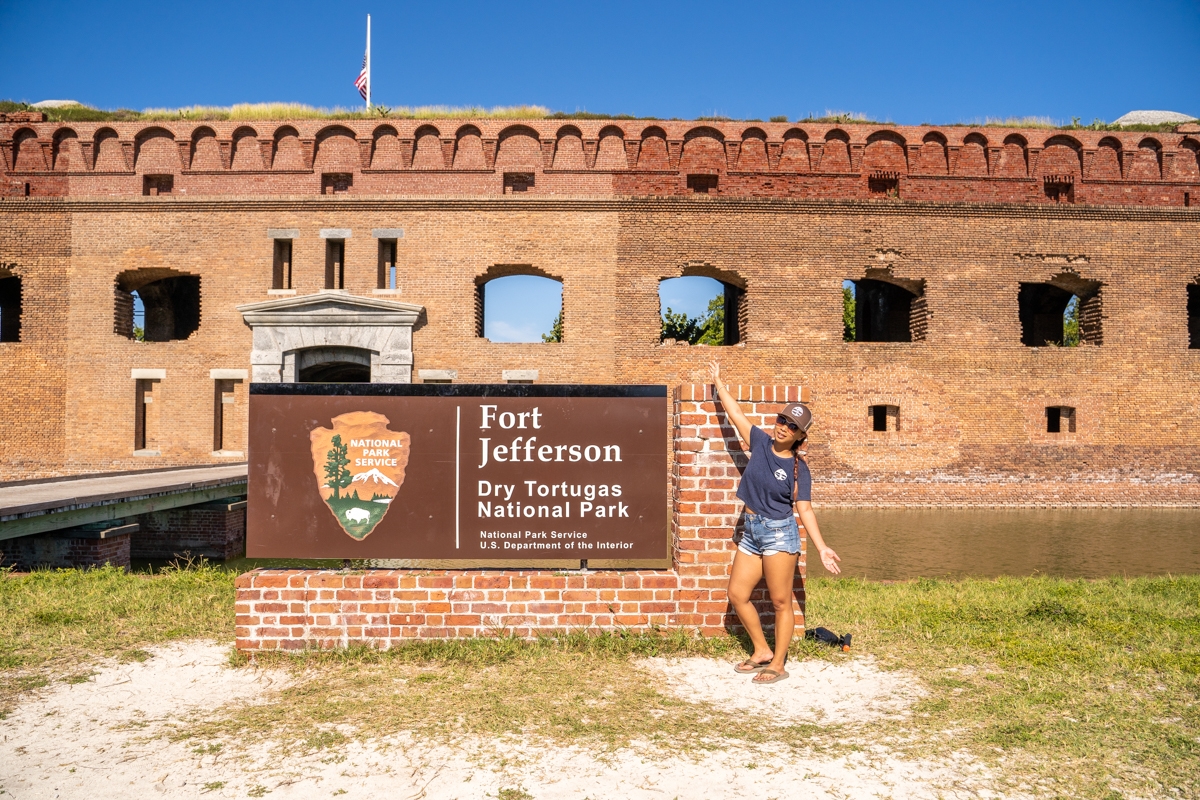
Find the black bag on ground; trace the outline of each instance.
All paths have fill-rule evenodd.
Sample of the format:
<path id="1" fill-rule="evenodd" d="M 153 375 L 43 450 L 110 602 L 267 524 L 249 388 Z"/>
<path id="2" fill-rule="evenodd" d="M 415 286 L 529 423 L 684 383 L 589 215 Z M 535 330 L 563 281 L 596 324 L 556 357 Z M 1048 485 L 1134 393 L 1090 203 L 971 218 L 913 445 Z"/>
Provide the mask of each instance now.
<path id="1" fill-rule="evenodd" d="M 847 634 L 843 636 L 839 636 L 835 633 L 823 627 L 816 627 L 818 628 L 806 630 L 804 637 L 806 639 L 822 642 L 832 647 L 840 647 L 844 651 L 849 651 L 851 643 L 852 634 Z"/>

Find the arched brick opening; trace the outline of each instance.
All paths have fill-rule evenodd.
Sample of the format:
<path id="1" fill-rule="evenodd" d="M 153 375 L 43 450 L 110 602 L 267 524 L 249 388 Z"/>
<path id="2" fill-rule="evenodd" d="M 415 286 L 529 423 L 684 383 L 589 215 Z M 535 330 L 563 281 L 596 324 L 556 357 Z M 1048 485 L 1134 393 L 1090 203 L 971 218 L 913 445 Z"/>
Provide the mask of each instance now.
<path id="1" fill-rule="evenodd" d="M 18 172 L 35 171 L 41 171 L 46 169 L 43 154 L 35 132 L 28 128 L 23 128 L 13 133 L 13 147 L 14 171 Z"/>
<path id="2" fill-rule="evenodd" d="M 180 170 L 179 153 L 174 140 L 174 135 L 163 127 L 152 127 L 140 131 L 135 138 L 134 147 L 135 170 L 140 173 L 163 173 L 170 174 Z"/>
<path id="3" fill-rule="evenodd" d="M 834 172 L 850 172 L 851 166 L 849 151 L 849 137 L 847 133 L 839 129 L 833 129 L 826 133 L 820 167 L 820 171 L 825 173 Z"/>
<path id="4" fill-rule="evenodd" d="M 565 302 L 562 296 L 563 278 L 552 274 L 530 264 L 499 264 L 490 266 L 487 271 L 475 278 L 475 332 L 477 337 L 484 338 L 489 324 L 487 312 L 488 305 L 487 286 L 493 282 L 516 277 L 529 277 L 542 279 L 558 284 L 560 301 L 556 325 L 565 333 Z M 548 340 L 541 338 L 504 339 L 508 341 L 536 342 Z"/>
<path id="5" fill-rule="evenodd" d="M 1096 180 L 1119 180 L 1121 176 L 1121 157 L 1122 145 L 1118 138 L 1112 137 L 1104 137 L 1100 141 L 1092 160 L 1089 179 Z"/>
<path id="6" fill-rule="evenodd" d="M 999 161 L 995 173 L 999 177 L 1026 177 L 1028 173 L 1028 147 L 1026 139 L 1018 134 L 1011 134 L 1004 139 Z"/>
<path id="7" fill-rule="evenodd" d="M 22 282 L 20 277 L 8 269 L 0 269 L 0 343 L 12 343 L 19 342 L 21 337 L 22 299 Z"/>
<path id="8" fill-rule="evenodd" d="M 202 126 L 193 131 L 191 139 L 191 171 L 216 171 L 222 168 L 220 149 L 215 132 L 211 127 Z"/>
<path id="9" fill-rule="evenodd" d="M 618 126 L 607 126 L 600 131 L 596 160 L 594 168 L 598 170 L 628 170 L 628 159 L 625 148 L 624 133 Z"/>
<path id="10" fill-rule="evenodd" d="M 201 319 L 201 302 L 200 277 L 166 268 L 151 268 L 125 271 L 118 275 L 115 283 L 114 332 L 129 339 L 135 338 L 134 321 L 134 292 L 140 299 L 144 307 L 143 341 L 156 342 L 187 339 L 198 330 Z"/>
<path id="11" fill-rule="evenodd" d="M 396 129 L 390 125 L 380 125 L 373 131 L 370 164 L 371 169 L 382 169 L 397 170 L 403 168 L 403 156 L 402 149 Z"/>
<path id="12" fill-rule="evenodd" d="M 686 338 L 692 344 L 700 343 L 721 346 L 729 346 L 744 343 L 749 319 L 749 309 L 746 280 L 735 272 L 721 269 L 705 262 L 693 262 L 683 266 L 678 275 L 662 277 L 659 282 L 660 307 L 659 312 L 663 324 L 660 330 L 660 342 L 673 338 L 680 342 Z M 720 310 L 720 334 L 714 337 L 712 331 L 697 327 L 691 331 L 691 336 L 681 332 L 672 337 L 667 320 L 668 309 L 663 298 L 663 293 L 669 282 L 705 278 L 716 281 L 720 287 L 709 308 L 709 315 Z M 704 321 L 707 317 L 696 320 Z"/>
<path id="13" fill-rule="evenodd" d="M 766 134 L 761 128 L 753 127 L 743 132 L 739 155 L 736 168 L 740 171 L 755 172 L 767 171 L 769 167 L 766 145 Z"/>
<path id="14" fill-rule="evenodd" d="M 412 169 L 423 170 L 441 170 L 446 168 L 445 159 L 441 148 L 440 133 L 437 128 L 431 125 L 423 125 L 414 132 L 415 148 L 412 165 Z"/>
<path id="15" fill-rule="evenodd" d="M 53 162 L 51 168 L 57 171 L 81 170 L 85 168 L 82 156 L 82 152 L 76 132 L 68 127 L 56 132 L 53 141 L 52 156 Z"/>
<path id="16" fill-rule="evenodd" d="M 981 133 L 973 132 L 965 137 L 959 152 L 955 168 L 955 174 L 966 176 L 987 176 L 989 172 L 989 166 L 987 152 L 987 139 Z"/>
<path id="17" fill-rule="evenodd" d="M 582 134 L 576 126 L 564 126 L 557 131 L 553 162 L 553 169 L 584 169 L 586 165 L 583 147 Z"/>
<path id="18" fill-rule="evenodd" d="M 944 175 L 948 173 L 947 147 L 946 137 L 940 133 L 931 131 L 923 137 L 922 144 L 918 157 L 917 163 L 913 165 L 913 172 L 928 175 Z"/>
<path id="19" fill-rule="evenodd" d="M 464 125 L 456 133 L 455 150 L 452 164 L 454 169 L 486 169 L 486 161 L 483 149 L 482 134 L 476 126 L 470 125 Z"/>
<path id="20" fill-rule="evenodd" d="M 803 173 L 810 171 L 810 159 L 808 149 L 808 137 L 805 132 L 796 128 L 787 131 L 784 135 L 784 139 L 780 154 L 779 171 Z"/>
<path id="21" fill-rule="evenodd" d="M 297 130 L 290 126 L 282 126 L 274 132 L 274 156 L 272 160 L 271 168 L 279 170 L 300 170 L 306 168 L 304 150 Z"/>
<path id="22" fill-rule="evenodd" d="M 657 126 L 651 126 L 643 131 L 636 167 L 640 170 L 669 170 L 669 161 L 665 131 Z"/>
<path id="23" fill-rule="evenodd" d="M 1102 282 L 1081 278 L 1077 273 L 1063 272 L 1041 283 L 1021 283 L 1018 292 L 1018 310 L 1022 334 L 1021 343 L 1029 347 L 1058 346 L 1073 346 L 1077 344 L 1103 344 L 1102 316 Z M 1068 324 L 1065 315 L 1074 299 L 1075 305 L 1074 313 L 1077 321 L 1077 335 Z"/>
<path id="24" fill-rule="evenodd" d="M 248 126 L 244 126 L 236 129 L 233 135 L 231 169 L 239 171 L 261 171 L 264 167 L 256 130 Z"/>
<path id="25" fill-rule="evenodd" d="M 882 269 L 867 269 L 864 277 L 850 280 L 853 285 L 854 319 L 853 335 L 847 330 L 844 337 L 847 341 L 866 342 L 916 342 L 925 340 L 927 332 L 928 310 L 925 294 L 925 281 L 921 279 L 908 279 L 895 276 L 890 267 Z"/>

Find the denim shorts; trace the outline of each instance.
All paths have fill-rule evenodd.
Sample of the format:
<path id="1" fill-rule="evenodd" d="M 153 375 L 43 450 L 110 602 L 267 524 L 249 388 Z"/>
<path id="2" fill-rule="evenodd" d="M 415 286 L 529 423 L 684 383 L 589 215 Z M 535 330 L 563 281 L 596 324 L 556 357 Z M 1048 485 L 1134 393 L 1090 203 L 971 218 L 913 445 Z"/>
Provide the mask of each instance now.
<path id="1" fill-rule="evenodd" d="M 747 513 L 744 517 L 744 530 L 737 547 L 747 555 L 764 556 L 781 553 L 796 554 L 800 553 L 800 542 L 799 527 L 794 516 L 783 519 L 770 519 L 760 515 Z"/>

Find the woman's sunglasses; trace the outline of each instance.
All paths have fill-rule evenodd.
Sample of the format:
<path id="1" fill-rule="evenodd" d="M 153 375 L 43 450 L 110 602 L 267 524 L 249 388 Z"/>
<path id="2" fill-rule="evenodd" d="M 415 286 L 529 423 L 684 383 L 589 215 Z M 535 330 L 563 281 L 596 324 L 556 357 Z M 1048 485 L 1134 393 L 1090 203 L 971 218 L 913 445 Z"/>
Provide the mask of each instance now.
<path id="1" fill-rule="evenodd" d="M 782 415 L 777 415 L 776 424 L 779 425 L 784 425 L 793 433 L 799 431 L 799 426 Z"/>

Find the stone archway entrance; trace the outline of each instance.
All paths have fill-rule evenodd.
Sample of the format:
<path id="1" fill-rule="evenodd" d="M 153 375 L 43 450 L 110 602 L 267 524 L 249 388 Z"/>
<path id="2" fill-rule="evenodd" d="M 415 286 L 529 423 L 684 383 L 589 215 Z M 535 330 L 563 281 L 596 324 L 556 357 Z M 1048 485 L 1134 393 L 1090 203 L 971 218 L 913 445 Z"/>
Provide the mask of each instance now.
<path id="1" fill-rule="evenodd" d="M 317 347 L 296 352 L 296 381 L 302 383 L 371 383 L 371 352 L 362 348 L 339 347 Z"/>
<path id="2" fill-rule="evenodd" d="M 251 381 L 256 382 L 345 382 L 410 383 L 412 372 L 412 330 L 423 310 L 422 306 L 386 300 L 353 296 L 341 291 L 323 291 L 315 294 L 237 306 L 253 333 Z"/>

